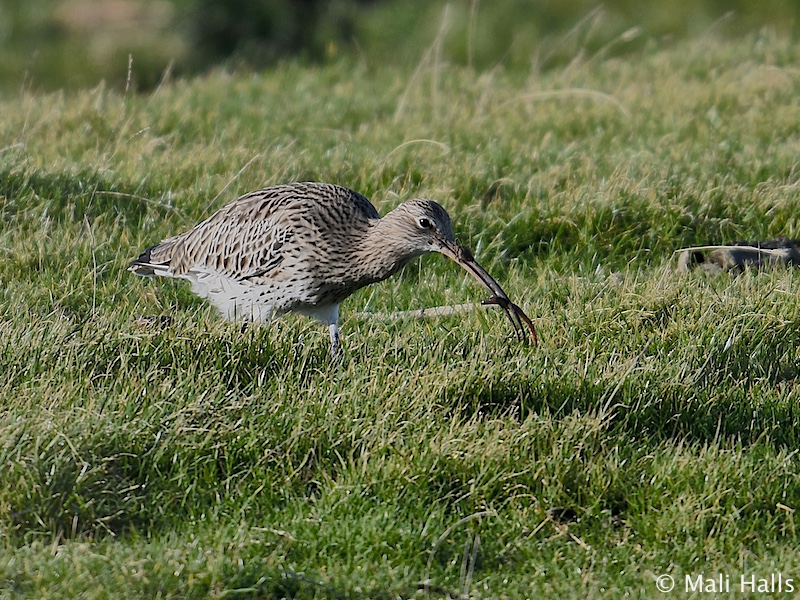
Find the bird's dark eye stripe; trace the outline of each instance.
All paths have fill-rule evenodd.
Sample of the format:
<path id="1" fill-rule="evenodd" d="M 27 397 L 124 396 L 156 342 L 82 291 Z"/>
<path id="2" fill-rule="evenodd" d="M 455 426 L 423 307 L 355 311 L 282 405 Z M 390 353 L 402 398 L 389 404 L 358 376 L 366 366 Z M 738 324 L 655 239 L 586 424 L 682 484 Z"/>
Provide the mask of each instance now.
<path id="1" fill-rule="evenodd" d="M 419 219 L 419 226 L 424 229 L 431 228 L 432 224 L 430 220 L 424 217 L 423 217 Z"/>

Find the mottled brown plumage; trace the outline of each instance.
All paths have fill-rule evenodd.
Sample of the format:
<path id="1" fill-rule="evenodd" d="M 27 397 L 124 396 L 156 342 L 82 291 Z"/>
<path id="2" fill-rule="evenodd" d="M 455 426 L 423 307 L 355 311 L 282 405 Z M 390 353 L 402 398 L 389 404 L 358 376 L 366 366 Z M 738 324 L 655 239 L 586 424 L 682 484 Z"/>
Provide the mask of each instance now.
<path id="1" fill-rule="evenodd" d="M 455 242 L 449 216 L 439 204 L 425 199 L 408 200 L 382 218 L 365 196 L 341 186 L 319 183 L 292 183 L 267 188 L 245 195 L 227 205 L 188 232 L 169 238 L 147 250 L 130 264 L 130 269 L 138 275 L 175 277 L 190 280 L 195 293 L 210 300 L 226 318 L 263 321 L 288 311 L 294 311 L 314 317 L 329 326 L 333 353 L 339 348 L 338 313 L 340 303 L 358 289 L 391 276 L 417 255 L 438 251 L 458 262 L 492 292 L 491 303 L 501 305 L 521 336 L 525 322 L 535 342 L 535 332 L 530 321 L 474 259 L 469 251 Z"/>

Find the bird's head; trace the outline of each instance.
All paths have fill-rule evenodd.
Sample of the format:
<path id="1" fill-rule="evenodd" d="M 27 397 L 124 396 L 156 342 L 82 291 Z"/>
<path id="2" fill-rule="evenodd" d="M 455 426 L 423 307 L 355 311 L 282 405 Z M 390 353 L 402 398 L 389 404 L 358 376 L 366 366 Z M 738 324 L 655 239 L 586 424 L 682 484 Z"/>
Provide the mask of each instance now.
<path id="1" fill-rule="evenodd" d="M 443 207 L 434 201 L 419 198 L 410 200 L 402 204 L 387 216 L 398 230 L 405 246 L 406 251 L 414 255 L 418 255 L 433 252 L 442 252 L 443 248 L 452 247 L 456 245 L 450 217 Z"/>
<path id="2" fill-rule="evenodd" d="M 531 339 L 536 342 L 536 334 L 532 322 L 517 305 L 513 304 L 499 285 L 477 262 L 468 248 L 457 243 L 453 234 L 451 219 L 443 207 L 434 201 L 423 199 L 413 199 L 404 203 L 387 215 L 385 219 L 394 228 L 397 235 L 395 241 L 399 242 L 408 258 L 431 252 L 441 253 L 459 264 L 489 291 L 493 294 L 485 303 L 499 305 L 506 313 L 520 338 L 525 339 L 524 330 L 527 326 Z"/>

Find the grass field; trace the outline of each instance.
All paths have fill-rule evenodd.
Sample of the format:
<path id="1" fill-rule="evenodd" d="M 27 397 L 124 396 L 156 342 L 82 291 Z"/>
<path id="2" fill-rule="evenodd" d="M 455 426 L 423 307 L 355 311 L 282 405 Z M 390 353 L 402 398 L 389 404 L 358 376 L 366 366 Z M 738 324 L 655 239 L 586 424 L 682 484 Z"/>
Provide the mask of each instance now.
<path id="1" fill-rule="evenodd" d="M 636 55 L 613 59 L 600 50 L 543 73 L 448 67 L 433 45 L 414 71 L 347 61 L 308 69 L 291 62 L 257 75 L 215 73 L 138 95 L 109 90 L 14 96 L 0 103 L 0 520 L 0 598 L 596 598 L 711 597 L 685 591 L 685 578 L 726 576 L 737 591 L 740 576 L 757 579 L 780 573 L 800 590 L 800 541 L 794 517 L 800 505 L 799 273 L 786 269 L 713 278 L 674 275 L 676 248 L 779 236 L 800 237 L 800 47 L 792 37 L 763 31 L 730 42 L 708 35 L 670 44 L 650 42 Z M 393 279 L 363 290 L 343 305 L 344 361 L 330 366 L 326 329 L 299 317 L 241 332 L 176 282 L 144 280 L 126 272 L 126 263 L 148 245 L 189 227 L 241 193 L 292 179 L 342 183 L 369 196 L 383 213 L 413 195 L 433 198 L 450 210 L 457 235 L 534 320 L 542 339 L 538 348 L 516 344 L 501 312 L 486 309 L 443 319 L 386 321 L 366 314 L 480 300 L 486 294 L 443 257 L 424 257 Z M 138 316 L 173 314 L 170 326 L 141 324 Z M 667 574 L 677 581 L 673 593 L 659 594 L 655 578 Z M 767 597 L 794 597 L 785 586 Z"/>

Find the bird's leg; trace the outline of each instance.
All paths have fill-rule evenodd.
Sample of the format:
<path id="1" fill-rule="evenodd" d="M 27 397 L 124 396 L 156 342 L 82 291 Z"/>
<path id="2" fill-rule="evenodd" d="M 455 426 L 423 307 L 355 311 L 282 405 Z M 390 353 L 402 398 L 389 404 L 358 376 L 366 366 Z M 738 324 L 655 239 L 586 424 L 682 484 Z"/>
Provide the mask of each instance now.
<path id="1" fill-rule="evenodd" d="M 341 348 L 338 327 L 338 323 L 334 322 L 329 325 L 330 336 L 331 344 L 331 359 L 336 360 L 339 356 Z"/>
<path id="2" fill-rule="evenodd" d="M 331 351 L 331 360 L 336 362 L 340 357 L 340 341 L 338 325 L 339 317 L 339 303 L 319 308 L 314 316 L 323 322 L 328 324 L 330 333 Z"/>

